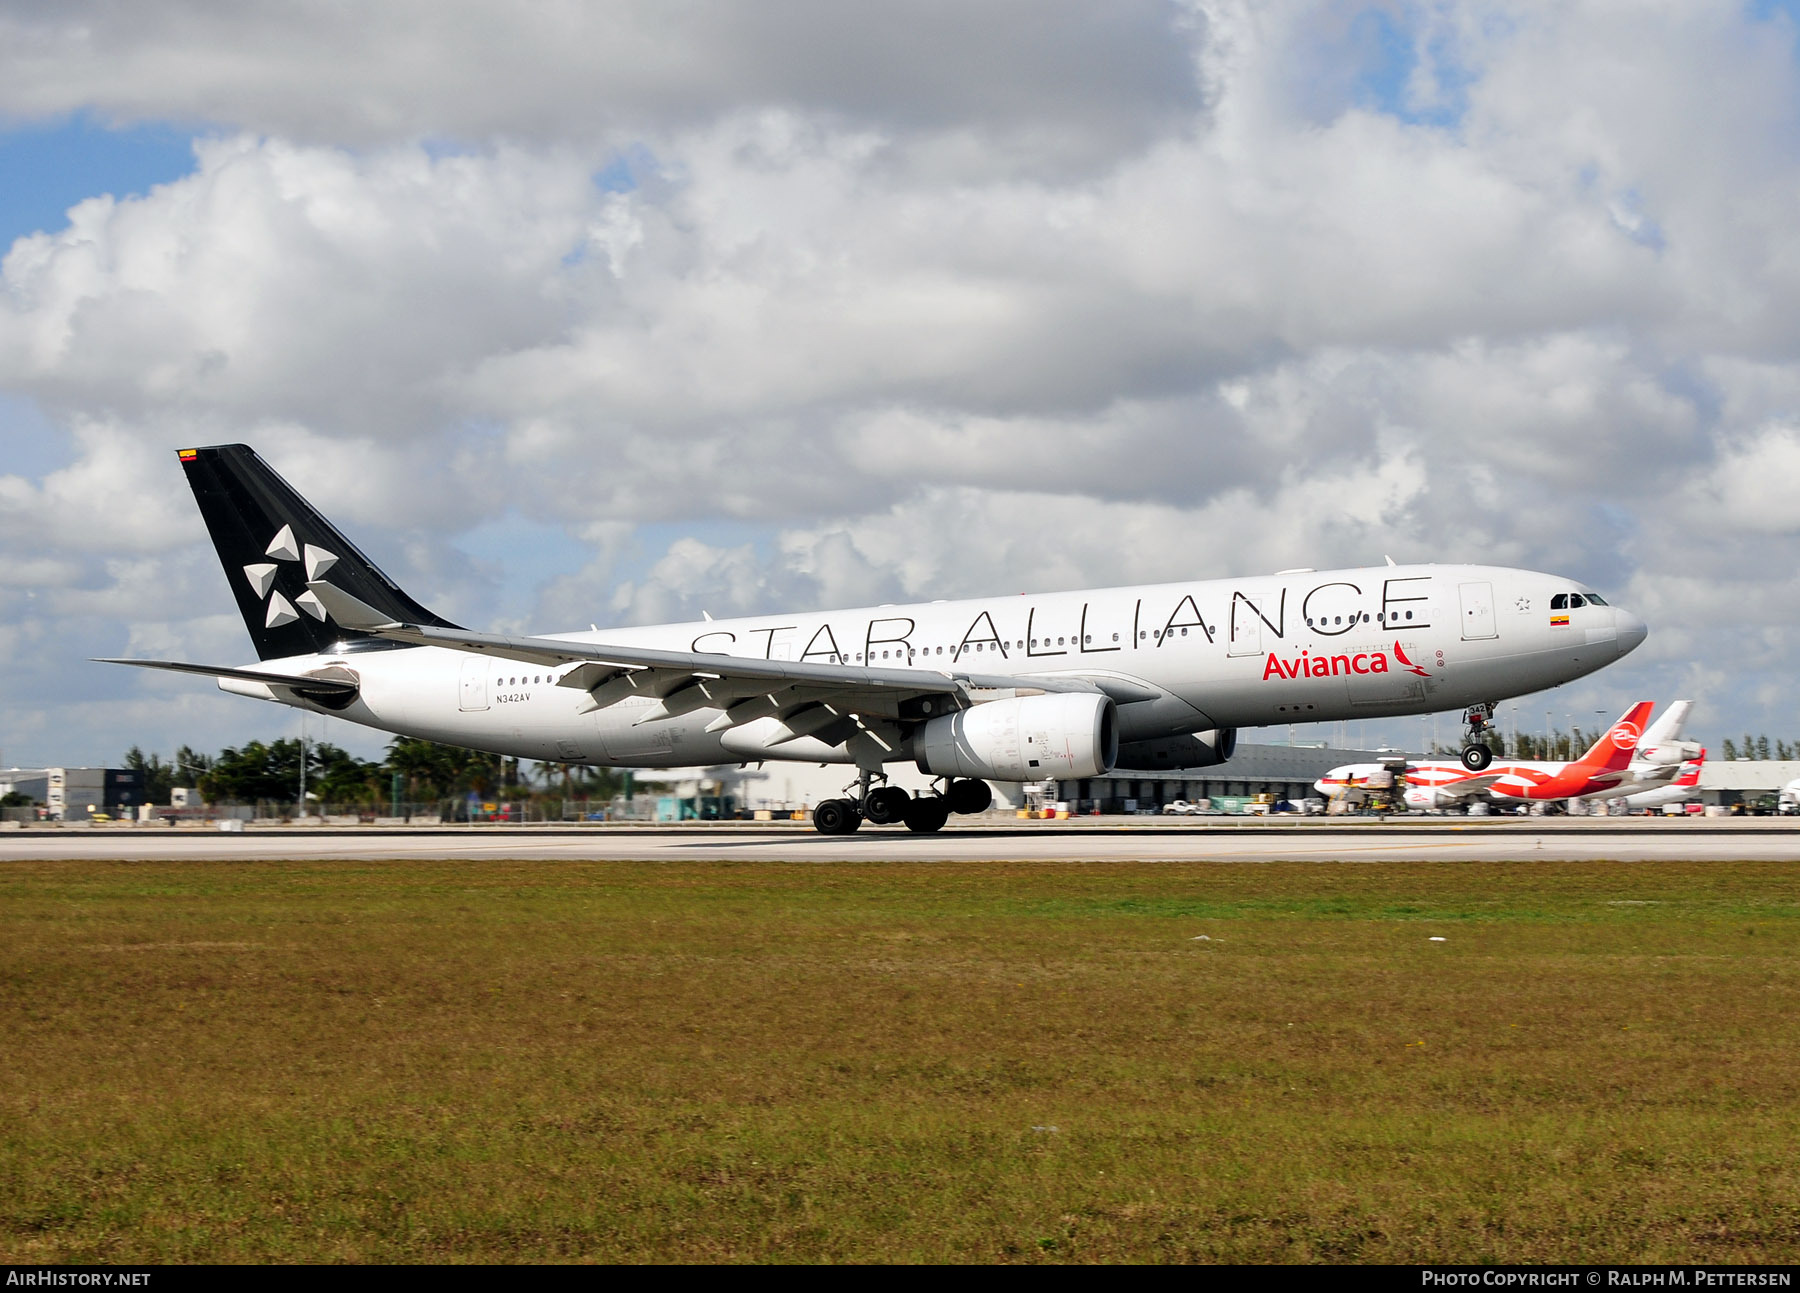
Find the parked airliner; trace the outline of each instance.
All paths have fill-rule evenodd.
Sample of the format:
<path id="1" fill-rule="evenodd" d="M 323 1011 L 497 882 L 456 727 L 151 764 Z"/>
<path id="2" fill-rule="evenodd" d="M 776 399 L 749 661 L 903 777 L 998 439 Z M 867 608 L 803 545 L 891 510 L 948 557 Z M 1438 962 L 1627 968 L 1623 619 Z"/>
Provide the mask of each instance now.
<path id="1" fill-rule="evenodd" d="M 814 823 L 825 834 L 902 821 L 914 831 L 939 830 L 952 812 L 979 812 L 992 801 L 988 782 L 1088 778 L 1116 768 L 1156 771 L 1209 766 L 1231 758 L 1238 727 L 1466 709 L 1465 763 L 1479 769 L 1492 758 L 1484 740 L 1496 701 L 1569 682 L 1609 665 L 1644 641 L 1644 622 L 1567 577 L 1484 565 L 1400 565 L 903 605 L 529 636 L 471 632 L 434 615 L 406 594 L 245 445 L 184 449 L 178 453 L 261 662 L 243 668 L 129 659 L 126 663 L 212 676 L 226 691 L 330 714 L 386 731 L 537 760 L 640 768 L 783 759 L 854 766 L 855 788 L 816 807 Z M 885 783 L 885 765 L 909 761 L 934 778 L 933 793 L 914 796 Z"/>
<path id="2" fill-rule="evenodd" d="M 1700 751 L 1698 746 L 1680 741 L 1680 732 L 1693 702 L 1676 701 L 1655 724 L 1648 724 L 1652 703 L 1639 701 L 1604 733 L 1575 761 L 1503 761 L 1475 774 L 1456 761 L 1419 760 L 1403 763 L 1401 796 L 1409 808 L 1429 810 L 1463 806 L 1476 802 L 1564 801 L 1579 798 L 1614 798 L 1668 783 L 1679 773 L 1682 755 Z M 1356 799 L 1386 785 L 1395 764 L 1365 763 L 1334 767 L 1315 783 L 1315 788 L 1328 797 Z"/>
<path id="3" fill-rule="evenodd" d="M 1627 808 L 1634 810 L 1648 809 L 1696 801 L 1701 792 L 1699 784 L 1705 760 L 1705 748 L 1700 748 L 1695 758 L 1680 765 L 1678 775 L 1666 784 L 1655 788 L 1641 790 L 1625 795 L 1623 801 Z"/>

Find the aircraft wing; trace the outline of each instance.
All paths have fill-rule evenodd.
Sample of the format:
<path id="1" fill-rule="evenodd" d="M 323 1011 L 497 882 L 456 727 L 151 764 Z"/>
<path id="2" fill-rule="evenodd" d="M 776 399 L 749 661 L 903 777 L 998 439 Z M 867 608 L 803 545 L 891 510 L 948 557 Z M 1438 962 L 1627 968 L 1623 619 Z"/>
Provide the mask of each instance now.
<path id="1" fill-rule="evenodd" d="M 1446 784 L 1428 787 L 1441 797 L 1456 800 L 1485 797 L 1487 791 L 1504 777 L 1504 773 L 1492 773 L 1470 777 Z"/>
<path id="2" fill-rule="evenodd" d="M 592 708 L 601 708 L 631 696 L 650 696 L 660 703 L 637 721 L 644 722 L 705 708 L 749 706 L 738 721 L 775 714 L 801 704 L 823 704 L 840 713 L 901 718 L 901 705 L 923 697 L 944 696 L 967 702 L 1040 692 L 1107 692 L 1104 679 L 1035 677 L 1028 679 L 955 669 L 882 667 L 765 659 L 586 642 L 560 638 L 488 634 L 455 628 L 401 623 L 328 583 L 318 580 L 308 585 L 335 622 L 345 628 L 389 639 L 490 655 L 548 666 L 578 664 L 558 681 L 560 685 L 589 691 Z M 1141 688 L 1123 700 L 1143 699 Z M 928 701 L 919 712 L 932 712 Z"/>

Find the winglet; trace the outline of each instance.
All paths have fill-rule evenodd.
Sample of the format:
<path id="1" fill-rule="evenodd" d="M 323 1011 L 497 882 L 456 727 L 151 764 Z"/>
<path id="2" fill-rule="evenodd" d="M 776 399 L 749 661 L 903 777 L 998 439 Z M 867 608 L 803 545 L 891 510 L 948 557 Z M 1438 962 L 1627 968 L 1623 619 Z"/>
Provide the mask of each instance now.
<path id="1" fill-rule="evenodd" d="M 323 606 L 333 621 L 345 629 L 370 632 L 403 627 L 401 623 L 345 591 L 325 581 L 311 581 L 306 586 Z"/>

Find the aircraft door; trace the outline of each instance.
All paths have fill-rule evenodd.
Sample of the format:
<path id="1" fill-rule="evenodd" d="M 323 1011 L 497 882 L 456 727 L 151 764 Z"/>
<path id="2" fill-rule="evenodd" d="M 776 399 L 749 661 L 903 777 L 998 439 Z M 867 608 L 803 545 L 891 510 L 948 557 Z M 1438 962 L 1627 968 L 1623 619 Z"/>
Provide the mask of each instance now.
<path id="1" fill-rule="evenodd" d="M 1484 581 L 1463 583 L 1459 587 L 1461 607 L 1461 636 L 1464 641 L 1496 638 L 1497 634 L 1492 584 Z"/>
<path id="2" fill-rule="evenodd" d="M 464 712 L 488 710 L 487 681 L 489 662 L 484 656 L 466 655 L 461 663 L 459 708 Z"/>
<path id="3" fill-rule="evenodd" d="M 1262 639 L 1263 619 L 1258 605 L 1242 593 L 1233 593 L 1230 611 L 1230 636 L 1228 655 L 1232 656 L 1263 655 Z"/>

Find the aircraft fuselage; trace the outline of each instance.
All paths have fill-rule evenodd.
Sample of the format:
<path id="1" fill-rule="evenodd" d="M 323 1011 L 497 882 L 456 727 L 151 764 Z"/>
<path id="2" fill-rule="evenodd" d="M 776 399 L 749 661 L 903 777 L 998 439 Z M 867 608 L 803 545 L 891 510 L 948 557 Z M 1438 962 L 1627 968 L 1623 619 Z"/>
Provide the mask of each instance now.
<path id="1" fill-rule="evenodd" d="M 1562 576 L 1487 566 L 1424 565 L 1299 572 L 1272 576 L 863 608 L 557 634 L 559 640 L 775 660 L 1003 675 L 1028 688 L 1034 678 L 1076 677 L 1117 684 L 1119 738 L 1131 742 L 1217 729 L 1437 712 L 1527 694 L 1590 674 L 1634 648 L 1646 632 L 1638 617 L 1605 603 L 1552 612 L 1552 597 L 1587 590 Z M 722 710 L 713 707 L 642 722 L 653 700 L 633 696 L 595 710 L 584 690 L 556 684 L 572 670 L 453 650 L 364 640 L 331 652 L 263 661 L 256 667 L 278 673 L 348 672 L 359 685 L 353 700 L 336 711 L 261 683 L 224 677 L 218 685 L 235 693 L 297 704 L 386 731 L 538 760 L 662 768 L 761 758 L 845 763 L 845 750 L 805 737 L 765 749 L 751 726 L 707 732 Z"/>

